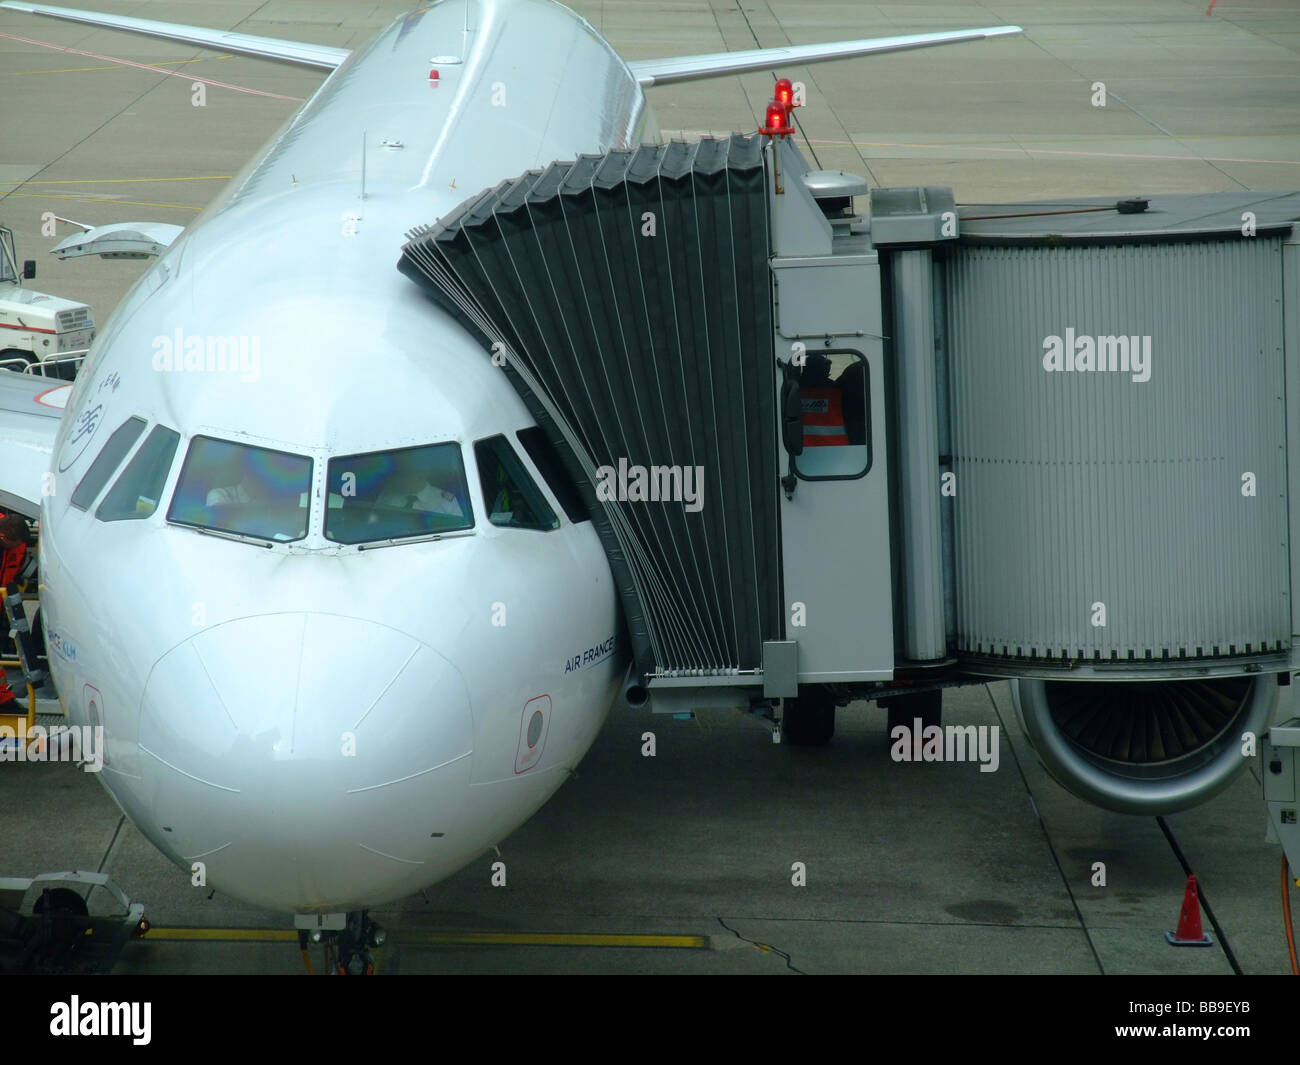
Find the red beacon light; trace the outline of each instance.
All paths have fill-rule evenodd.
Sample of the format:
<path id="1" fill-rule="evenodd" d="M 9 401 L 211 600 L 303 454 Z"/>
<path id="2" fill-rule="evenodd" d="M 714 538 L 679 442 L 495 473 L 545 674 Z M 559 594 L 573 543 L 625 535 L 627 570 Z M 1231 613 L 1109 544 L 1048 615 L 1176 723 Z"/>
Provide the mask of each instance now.
<path id="1" fill-rule="evenodd" d="M 434 68 L 429 71 L 428 80 L 436 87 L 440 79 L 438 70 Z"/>
<path id="2" fill-rule="evenodd" d="M 776 101 L 782 104 L 787 108 L 792 108 L 797 105 L 794 100 L 793 84 L 789 78 L 781 78 L 776 81 L 774 96 Z"/>
<path id="3" fill-rule="evenodd" d="M 764 123 L 759 132 L 768 136 L 784 136 L 794 132 L 789 123 L 789 108 L 777 100 L 773 100 L 767 107 Z"/>

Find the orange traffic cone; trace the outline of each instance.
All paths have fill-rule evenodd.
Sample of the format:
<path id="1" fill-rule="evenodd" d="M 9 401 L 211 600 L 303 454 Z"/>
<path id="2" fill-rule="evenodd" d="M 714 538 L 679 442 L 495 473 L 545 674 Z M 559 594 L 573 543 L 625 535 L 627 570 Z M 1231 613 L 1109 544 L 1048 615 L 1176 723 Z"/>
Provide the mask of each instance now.
<path id="1" fill-rule="evenodd" d="M 1190 874 L 1187 881 L 1184 898 L 1179 918 L 1176 932 L 1166 932 L 1167 942 L 1177 946 L 1211 946 L 1213 942 L 1209 934 L 1203 931 L 1198 893 L 1195 874 Z"/>

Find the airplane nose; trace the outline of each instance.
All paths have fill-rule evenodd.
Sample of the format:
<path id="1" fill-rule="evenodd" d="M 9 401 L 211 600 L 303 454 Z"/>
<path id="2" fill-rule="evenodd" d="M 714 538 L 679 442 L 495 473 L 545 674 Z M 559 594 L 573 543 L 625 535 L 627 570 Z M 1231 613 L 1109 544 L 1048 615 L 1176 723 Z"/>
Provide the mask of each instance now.
<path id="1" fill-rule="evenodd" d="M 428 869 L 457 848 L 457 817 L 469 782 L 473 732 L 469 694 L 457 668 L 433 649 L 405 633 L 371 621 L 319 613 L 292 612 L 242 618 L 206 629 L 172 649 L 155 664 L 145 688 L 139 740 L 149 784 L 149 821 L 162 848 L 188 865 L 201 861 L 208 886 L 275 909 L 351 908 L 406 894 L 434 878 Z"/>

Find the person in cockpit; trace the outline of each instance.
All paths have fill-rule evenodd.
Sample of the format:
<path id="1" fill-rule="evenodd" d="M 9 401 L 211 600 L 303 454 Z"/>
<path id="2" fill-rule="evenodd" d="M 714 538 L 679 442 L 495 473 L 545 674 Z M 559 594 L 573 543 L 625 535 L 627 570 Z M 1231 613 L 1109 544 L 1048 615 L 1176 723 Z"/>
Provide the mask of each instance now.
<path id="1" fill-rule="evenodd" d="M 214 449 L 218 457 L 216 467 L 210 475 L 209 483 L 215 485 L 206 493 L 205 502 L 208 507 L 234 504 L 245 504 L 265 500 L 264 487 L 256 475 L 247 465 L 245 451 L 221 441 Z"/>
<path id="2" fill-rule="evenodd" d="M 232 485 L 212 488 L 207 494 L 205 500 L 206 506 L 213 506 L 237 503 L 250 503 L 255 497 L 249 487 L 250 483 L 247 479 Z"/>
<path id="3" fill-rule="evenodd" d="M 434 483 L 426 470 L 414 469 L 401 469 L 388 476 L 376 500 L 379 506 L 447 515 L 459 518 L 465 517 L 464 508 L 456 495 Z"/>

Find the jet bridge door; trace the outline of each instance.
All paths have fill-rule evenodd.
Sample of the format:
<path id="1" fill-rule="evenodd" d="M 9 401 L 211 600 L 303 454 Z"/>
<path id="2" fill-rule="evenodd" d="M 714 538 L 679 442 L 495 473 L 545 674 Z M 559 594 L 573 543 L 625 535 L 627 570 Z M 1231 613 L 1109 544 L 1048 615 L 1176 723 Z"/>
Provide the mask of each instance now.
<path id="1" fill-rule="evenodd" d="M 803 684 L 892 679 L 894 650 L 884 372 L 878 258 L 872 252 L 773 260 L 776 314 L 777 390 L 780 398 L 789 378 L 797 382 L 802 415 L 800 455 L 782 451 L 781 527 L 784 607 L 787 638 L 798 643 L 798 680 Z"/>

